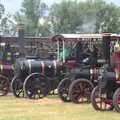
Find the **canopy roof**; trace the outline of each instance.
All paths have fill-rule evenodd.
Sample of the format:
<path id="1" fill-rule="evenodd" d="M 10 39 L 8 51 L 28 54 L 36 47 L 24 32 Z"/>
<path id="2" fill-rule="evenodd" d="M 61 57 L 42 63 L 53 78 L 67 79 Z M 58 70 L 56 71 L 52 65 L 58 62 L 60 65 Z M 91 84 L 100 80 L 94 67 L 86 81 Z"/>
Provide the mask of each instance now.
<path id="1" fill-rule="evenodd" d="M 102 39 L 103 36 L 111 36 L 111 39 L 118 38 L 120 39 L 120 34 L 115 34 L 107 33 L 104 33 L 100 34 L 59 34 L 52 37 L 52 40 L 55 41 L 60 40 L 58 39 L 64 40 L 62 39 L 67 40 L 84 40 L 85 41 L 86 40 L 87 41 L 91 39 L 94 40 L 95 39 L 99 41 L 101 39 Z"/>

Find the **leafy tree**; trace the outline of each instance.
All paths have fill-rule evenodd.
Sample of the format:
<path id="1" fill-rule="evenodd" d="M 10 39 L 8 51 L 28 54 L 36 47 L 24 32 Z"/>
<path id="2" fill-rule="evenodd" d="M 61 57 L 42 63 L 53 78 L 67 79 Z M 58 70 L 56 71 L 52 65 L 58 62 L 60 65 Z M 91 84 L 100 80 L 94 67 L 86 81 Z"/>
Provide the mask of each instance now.
<path id="1" fill-rule="evenodd" d="M 22 9 L 21 10 L 22 14 L 24 14 L 26 18 L 28 24 L 26 25 L 25 23 L 27 30 L 27 32 L 31 34 L 37 34 L 37 28 L 40 16 L 40 8 L 41 0 L 24 0 L 22 4 Z"/>
<path id="2" fill-rule="evenodd" d="M 104 0 L 87 0 L 84 2 L 79 2 L 68 0 L 70 1 L 62 1 L 62 2 L 58 4 L 54 4 L 51 9 L 51 20 L 53 24 L 55 33 L 75 33 L 75 31 L 80 31 L 80 33 L 86 33 L 111 32 L 117 32 L 117 34 L 120 30 L 119 24 L 120 20 L 120 8 L 111 3 L 111 4 L 106 3 Z"/>
<path id="3" fill-rule="evenodd" d="M 111 3 L 111 4 L 106 3 L 104 0 L 87 0 L 83 2 L 74 1 L 70 0 L 64 0 L 58 4 L 53 4 L 51 7 L 50 12 L 48 6 L 44 3 L 41 2 L 41 0 L 24 0 L 23 2 L 21 11 L 16 13 L 15 18 L 15 19 L 18 23 L 22 23 L 25 24 L 26 30 L 27 32 L 33 36 L 49 36 L 53 34 L 64 33 L 76 33 L 74 32 L 78 31 L 81 33 L 91 33 L 110 32 L 119 33 L 120 31 L 120 26 L 119 28 L 120 20 L 120 8 Z M 43 23 L 41 25 L 41 19 L 44 19 Z M 50 13 L 50 19 L 49 16 L 49 11 Z"/>
<path id="4" fill-rule="evenodd" d="M 47 24 L 48 19 L 45 15 L 47 10 L 48 10 L 48 6 L 44 3 L 40 1 L 42 0 L 24 0 L 22 4 L 22 7 L 19 13 L 18 11 L 14 16 L 15 20 L 19 23 L 20 23 L 24 24 L 26 29 L 25 30 L 28 34 L 26 35 L 37 36 L 42 36 L 49 35 L 50 31 L 47 29 L 50 29 L 49 26 L 48 22 Z M 41 18 L 43 18 L 46 24 L 42 25 L 44 24 L 41 25 L 41 21 L 40 23 Z"/>
<path id="5" fill-rule="evenodd" d="M 53 24 L 54 28 L 54 32 L 57 33 L 74 33 L 76 31 L 76 27 L 81 25 L 83 20 L 82 13 L 81 15 L 78 8 L 77 10 L 78 6 L 77 2 L 67 1 L 63 1 L 59 4 L 54 4 L 51 9 L 51 20 Z"/>
<path id="6" fill-rule="evenodd" d="M 105 5 L 105 7 L 98 11 L 98 13 L 96 15 L 96 32 L 104 32 L 115 33 L 119 33 L 120 31 L 120 26 L 119 28 L 120 22 L 120 9 L 115 6 L 114 4 L 109 4 L 111 5 Z"/>
<path id="7" fill-rule="evenodd" d="M 51 26 L 51 24 L 47 23 L 43 25 L 40 25 L 40 27 L 39 31 L 40 35 L 38 36 L 44 36 L 42 37 L 51 36 L 52 35 Z"/>
<path id="8" fill-rule="evenodd" d="M 0 34 L 3 35 L 13 35 L 15 32 L 15 25 L 16 27 L 14 20 L 13 20 L 11 15 L 6 13 L 4 6 L 4 4 L 3 6 L 0 2 Z"/>
<path id="9" fill-rule="evenodd" d="M 4 6 L 0 3 L 0 20 L 2 16 L 4 14 L 5 10 Z"/>

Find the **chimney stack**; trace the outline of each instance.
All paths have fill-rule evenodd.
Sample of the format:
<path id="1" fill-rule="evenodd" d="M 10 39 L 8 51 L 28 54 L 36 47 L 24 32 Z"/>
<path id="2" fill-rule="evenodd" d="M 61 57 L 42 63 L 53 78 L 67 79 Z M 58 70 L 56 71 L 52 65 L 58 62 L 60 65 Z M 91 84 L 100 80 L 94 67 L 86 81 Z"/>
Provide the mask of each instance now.
<path id="1" fill-rule="evenodd" d="M 17 25 L 18 35 L 18 41 L 19 39 L 18 43 L 20 47 L 20 55 L 21 57 L 25 57 L 25 51 L 24 47 L 25 43 L 24 36 L 24 24 L 19 24 Z"/>
<path id="2" fill-rule="evenodd" d="M 105 57 L 106 63 L 110 64 L 110 43 L 111 37 L 111 33 L 103 33 L 102 36 L 103 34 L 102 40 L 103 54 L 104 59 Z"/>

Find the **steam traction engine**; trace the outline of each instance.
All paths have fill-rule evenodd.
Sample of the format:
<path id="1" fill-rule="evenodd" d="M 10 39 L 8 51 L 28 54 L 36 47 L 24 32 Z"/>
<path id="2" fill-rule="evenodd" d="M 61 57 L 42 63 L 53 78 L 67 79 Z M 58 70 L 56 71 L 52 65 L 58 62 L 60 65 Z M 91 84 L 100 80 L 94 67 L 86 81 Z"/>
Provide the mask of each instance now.
<path id="1" fill-rule="evenodd" d="M 0 47 L 0 96 L 4 96 L 5 95 L 9 92 L 10 88 L 10 82 L 13 76 L 13 69 L 12 64 L 14 60 L 13 55 L 10 44 L 9 43 L 5 43 L 1 42 Z"/>
<path id="2" fill-rule="evenodd" d="M 41 98 L 49 94 L 52 90 L 56 89 L 57 86 L 60 80 L 63 77 L 65 69 L 63 65 L 62 67 L 62 64 L 58 62 L 53 60 L 54 61 L 42 61 L 38 59 L 28 59 L 30 60 L 25 59 L 21 60 L 22 59 L 18 59 L 15 64 L 14 66 L 15 76 L 12 81 L 11 86 L 12 84 L 12 89 L 13 93 L 16 97 L 20 97 L 25 93 L 29 98 L 34 99 Z M 23 91 L 24 88 L 24 93 Z"/>
<path id="3" fill-rule="evenodd" d="M 76 49 L 71 49 L 74 51 L 76 50 L 76 55 L 72 56 L 72 51 L 71 54 L 71 59 L 67 58 L 65 60 L 64 65 L 67 66 L 71 67 L 71 69 L 68 74 L 66 74 L 65 78 L 59 83 L 58 88 L 58 94 L 61 100 L 65 102 L 70 102 L 71 100 L 75 103 L 89 103 L 90 101 L 90 97 L 92 90 L 97 84 L 97 77 L 99 73 L 99 68 L 103 65 L 104 61 L 102 58 L 100 51 L 101 51 L 101 47 L 102 35 L 100 34 L 79 34 L 75 36 L 63 34 L 64 35 L 55 36 L 54 39 L 63 41 L 62 40 L 66 39 L 69 41 L 70 41 L 70 37 L 76 44 Z M 99 55 L 94 59 L 90 50 L 93 50 L 93 46 L 98 48 L 97 51 L 99 48 Z M 78 39 L 75 39 L 76 38 Z"/>
<path id="4" fill-rule="evenodd" d="M 10 84 L 14 75 L 13 72 L 13 64 L 15 60 L 15 59 L 19 57 L 19 52 L 18 48 L 16 49 L 12 43 L 17 42 L 19 42 L 24 39 L 24 35 L 20 33 L 23 33 L 23 24 L 22 26 L 20 25 L 18 29 L 19 31 L 18 37 L 19 41 L 15 41 L 17 40 L 17 37 L 1 37 L 0 46 L 0 96 L 4 96 L 5 95 L 9 92 L 11 91 L 10 86 Z M 20 45 L 22 46 L 21 43 Z M 5 38 L 7 39 L 4 39 Z"/>
<path id="5" fill-rule="evenodd" d="M 30 55 L 34 55 L 32 54 L 39 56 L 41 55 L 42 57 L 40 58 L 44 58 L 47 57 L 47 54 L 41 54 L 42 50 L 43 50 L 41 42 L 42 43 L 47 43 L 50 38 L 44 38 L 38 37 L 34 38 L 30 37 L 25 37 L 24 39 L 24 26 L 23 24 L 19 24 L 17 27 L 18 31 L 18 37 L 16 37 L 0 36 L 0 96 L 6 95 L 9 92 L 11 92 L 10 85 L 11 82 L 14 76 L 13 69 L 13 65 L 16 59 L 17 58 L 22 56 L 23 58 L 24 56 L 24 54 Z M 36 57 L 27 58 L 26 57 L 26 61 L 28 59 L 36 59 Z M 48 52 L 48 47 L 46 47 L 44 51 Z M 39 50 L 39 54 L 38 52 Z"/>
<path id="6" fill-rule="evenodd" d="M 96 110 L 103 111 L 107 111 L 115 109 L 118 112 L 120 112 L 120 68 L 119 70 L 120 62 L 120 46 L 119 48 L 120 42 L 120 37 L 119 35 L 107 34 L 104 37 L 103 42 L 103 49 L 104 57 L 106 61 L 106 63 L 101 70 L 101 73 L 99 77 L 98 78 L 98 86 L 95 87 L 92 92 L 91 97 L 92 105 Z"/>
<path id="7" fill-rule="evenodd" d="M 63 65 L 64 57 L 61 57 L 61 60 L 59 59 L 60 55 L 61 47 L 62 47 L 64 47 L 64 43 L 63 42 L 62 46 L 59 44 L 61 43 L 57 44 L 58 48 L 57 49 L 57 60 L 52 54 L 48 60 L 38 59 L 33 57 L 25 58 L 21 58 L 17 60 L 16 61 L 14 65 L 14 77 L 11 84 L 13 93 L 16 97 L 23 97 L 24 95 L 25 94 L 28 98 L 35 99 L 41 98 L 47 95 L 52 91 L 54 91 L 57 87 L 61 79 L 63 79 L 64 76 L 67 71 L 67 67 Z"/>

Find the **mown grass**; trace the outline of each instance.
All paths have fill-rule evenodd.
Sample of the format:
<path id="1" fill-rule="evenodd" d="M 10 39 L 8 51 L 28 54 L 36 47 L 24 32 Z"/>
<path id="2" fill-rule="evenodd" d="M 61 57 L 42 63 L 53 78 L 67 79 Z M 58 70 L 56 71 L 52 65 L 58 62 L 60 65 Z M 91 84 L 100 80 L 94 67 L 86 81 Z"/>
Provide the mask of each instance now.
<path id="1" fill-rule="evenodd" d="M 112 111 L 113 112 L 98 112 L 94 110 L 90 104 L 79 105 L 71 103 L 66 103 L 62 102 L 59 98 L 51 96 L 40 100 L 31 100 L 23 98 L 19 99 L 16 98 L 12 96 L 6 96 L 0 98 L 0 120 L 119 120 L 120 118 L 120 114 L 117 113 Z"/>

